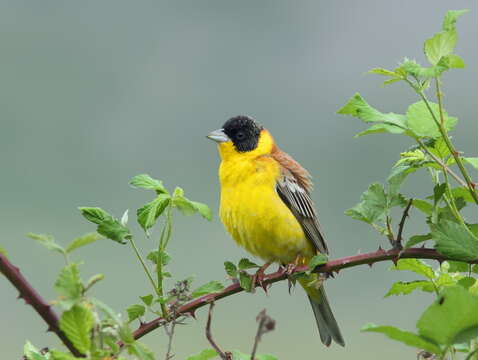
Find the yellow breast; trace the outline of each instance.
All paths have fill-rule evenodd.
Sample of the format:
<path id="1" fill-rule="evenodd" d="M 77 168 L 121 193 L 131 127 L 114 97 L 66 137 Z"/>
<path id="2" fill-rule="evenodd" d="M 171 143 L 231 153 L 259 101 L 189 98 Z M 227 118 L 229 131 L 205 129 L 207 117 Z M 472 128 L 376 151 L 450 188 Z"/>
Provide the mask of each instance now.
<path id="1" fill-rule="evenodd" d="M 275 190 L 276 182 L 280 174 L 279 164 L 272 158 L 253 153 L 257 150 L 264 150 L 264 135 L 261 139 L 258 149 L 251 152 L 238 154 L 229 148 L 232 144 L 224 143 L 219 146 L 222 159 L 219 172 L 221 188 L 220 217 L 226 228 L 238 244 L 254 255 L 258 256 L 267 261 L 286 263 L 293 262 L 298 254 L 308 258 L 314 255 L 313 247 L 306 238 L 300 225 L 289 209 L 283 202 Z"/>

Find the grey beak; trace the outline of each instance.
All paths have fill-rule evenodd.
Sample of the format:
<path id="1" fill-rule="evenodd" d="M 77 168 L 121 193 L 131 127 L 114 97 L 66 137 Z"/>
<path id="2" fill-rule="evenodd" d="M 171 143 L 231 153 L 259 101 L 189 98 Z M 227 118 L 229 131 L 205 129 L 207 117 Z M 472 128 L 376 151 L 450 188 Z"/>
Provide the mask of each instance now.
<path id="1" fill-rule="evenodd" d="M 219 129 L 214 131 L 207 135 L 207 139 L 208 138 L 218 143 L 226 142 L 230 140 L 228 136 L 224 133 L 223 129 Z"/>

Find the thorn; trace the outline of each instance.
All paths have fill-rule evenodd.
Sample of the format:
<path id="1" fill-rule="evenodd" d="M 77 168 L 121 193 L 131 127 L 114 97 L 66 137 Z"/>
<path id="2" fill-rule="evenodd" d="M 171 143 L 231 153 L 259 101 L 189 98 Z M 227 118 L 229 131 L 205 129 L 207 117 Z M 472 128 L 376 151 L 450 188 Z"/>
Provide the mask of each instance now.
<path id="1" fill-rule="evenodd" d="M 445 261 L 443 259 L 437 259 L 437 260 L 440 265 Z"/>
<path id="2" fill-rule="evenodd" d="M 398 260 L 399 260 L 398 257 L 395 257 L 391 259 L 395 266 L 397 266 Z"/>
<path id="3" fill-rule="evenodd" d="M 195 312 L 197 310 L 192 310 L 187 313 L 187 314 L 196 320 L 197 320 Z"/>
<path id="4" fill-rule="evenodd" d="M 50 326 L 49 326 L 46 331 L 47 332 L 54 332 L 54 329 Z"/>
<path id="5" fill-rule="evenodd" d="M 371 268 L 372 268 L 373 264 L 374 263 L 368 263 L 367 265 Z"/>
<path id="6" fill-rule="evenodd" d="M 477 185 L 475 182 L 471 182 L 470 184 L 473 189 L 475 189 Z"/>
<path id="7" fill-rule="evenodd" d="M 17 301 L 18 299 L 22 299 L 23 297 L 23 296 L 20 292 L 17 297 Z"/>
<path id="8" fill-rule="evenodd" d="M 378 254 L 385 254 L 386 252 L 380 245 L 378 249 L 376 252 Z"/>

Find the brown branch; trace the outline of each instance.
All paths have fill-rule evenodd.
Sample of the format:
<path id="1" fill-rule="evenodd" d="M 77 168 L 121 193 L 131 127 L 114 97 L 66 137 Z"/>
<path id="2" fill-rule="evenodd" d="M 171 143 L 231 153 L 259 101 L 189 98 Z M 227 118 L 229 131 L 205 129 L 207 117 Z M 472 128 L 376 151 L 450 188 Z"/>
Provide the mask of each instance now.
<path id="1" fill-rule="evenodd" d="M 395 241 L 395 247 L 398 249 L 402 249 L 402 235 L 404 226 L 411 206 L 412 206 L 413 201 L 412 197 L 408 203 L 403 212 L 401 220 L 399 224 L 397 237 Z"/>
<path id="2" fill-rule="evenodd" d="M 71 353 L 77 357 L 85 357 L 74 346 L 66 336 L 59 328 L 59 320 L 57 315 L 52 308 L 30 284 L 24 276 L 20 272 L 20 270 L 9 261 L 6 256 L 0 253 L 0 272 L 3 273 L 10 282 L 19 292 L 19 298 L 23 298 L 27 304 L 31 305 L 48 325 L 48 331 L 54 332 L 61 340 L 65 346 L 69 349 Z"/>
<path id="3" fill-rule="evenodd" d="M 207 322 L 205 331 L 207 339 L 213 348 L 221 358 L 221 359 L 226 360 L 231 360 L 232 358 L 231 353 L 222 351 L 215 341 L 212 336 L 211 328 L 212 318 L 212 314 L 214 306 L 214 302 L 211 302 L 210 305 L 209 309 Z"/>
<path id="4" fill-rule="evenodd" d="M 377 262 L 388 261 L 392 261 L 396 262 L 398 259 L 415 258 L 436 260 L 440 262 L 448 260 L 452 260 L 461 261 L 469 263 L 478 263 L 478 260 L 466 261 L 460 259 L 447 257 L 439 253 L 433 249 L 425 248 L 412 248 L 403 250 L 395 249 L 386 251 L 380 248 L 376 251 L 332 260 L 323 265 L 317 267 L 314 271 L 321 273 L 327 273 L 338 272 L 343 269 L 366 264 L 371 265 Z M 220 292 L 212 294 L 205 295 L 181 306 L 178 311 L 175 317 L 186 315 L 194 315 L 196 310 L 209 304 L 213 301 L 217 301 L 243 291 L 239 284 L 232 284 Z M 133 332 L 134 338 L 139 339 L 165 323 L 165 319 L 160 317 L 148 322 L 141 324 L 138 329 Z M 287 279 L 287 274 L 281 270 L 264 276 L 263 284 L 267 285 Z M 309 270 L 307 266 L 302 266 L 297 268 L 292 272 L 301 272 Z M 259 285 L 253 284 L 257 287 Z M 174 317 L 170 321 L 172 321 Z"/>
<path id="5" fill-rule="evenodd" d="M 251 360 L 256 360 L 255 357 L 257 350 L 258 345 L 261 340 L 263 335 L 275 329 L 275 320 L 270 317 L 266 312 L 266 309 L 264 309 L 257 315 L 256 319 L 259 323 L 256 335 L 254 341 L 253 348 L 251 354 Z"/>

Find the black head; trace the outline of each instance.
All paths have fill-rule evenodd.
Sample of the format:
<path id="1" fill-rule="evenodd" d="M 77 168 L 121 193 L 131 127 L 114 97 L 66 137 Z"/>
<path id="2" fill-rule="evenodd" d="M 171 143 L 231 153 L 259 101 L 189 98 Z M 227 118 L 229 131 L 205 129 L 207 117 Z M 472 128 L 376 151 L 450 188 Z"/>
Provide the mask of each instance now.
<path id="1" fill-rule="evenodd" d="M 247 116 L 238 116 L 231 118 L 224 123 L 223 128 L 224 133 L 230 138 L 234 145 L 237 151 L 241 152 L 245 152 L 254 150 L 257 146 L 259 139 L 260 132 L 263 128 L 259 125 L 251 118 Z"/>

